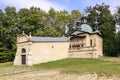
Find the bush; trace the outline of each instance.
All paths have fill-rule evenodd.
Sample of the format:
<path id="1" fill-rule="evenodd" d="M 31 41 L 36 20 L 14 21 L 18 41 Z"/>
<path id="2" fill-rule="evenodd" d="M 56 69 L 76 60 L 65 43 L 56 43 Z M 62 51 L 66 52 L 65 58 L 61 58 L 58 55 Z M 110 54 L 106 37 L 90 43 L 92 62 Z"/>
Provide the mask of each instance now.
<path id="1" fill-rule="evenodd" d="M 0 52 L 0 63 L 12 61 L 14 60 L 14 52 L 7 51 L 9 52 Z"/>

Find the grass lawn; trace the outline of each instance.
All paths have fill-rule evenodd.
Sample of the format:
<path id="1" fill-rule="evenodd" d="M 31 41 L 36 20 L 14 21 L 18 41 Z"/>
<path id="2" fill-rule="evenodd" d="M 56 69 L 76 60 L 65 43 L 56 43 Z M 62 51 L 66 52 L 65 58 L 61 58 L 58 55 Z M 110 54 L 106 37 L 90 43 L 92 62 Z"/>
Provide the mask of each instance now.
<path id="1" fill-rule="evenodd" d="M 120 61 L 117 61 L 120 59 L 118 58 L 104 57 L 106 58 L 96 59 L 92 59 L 88 58 L 90 59 L 78 58 L 69 58 L 56 61 L 44 63 L 35 65 L 36 67 L 44 69 L 60 69 L 64 72 L 68 72 L 72 73 L 70 72 L 81 73 L 97 73 L 102 74 L 102 73 L 110 75 L 115 74 L 120 74 Z"/>
<path id="2" fill-rule="evenodd" d="M 30 72 L 40 70 L 48 70 L 57 69 L 61 71 L 61 72 L 70 73 L 94 73 L 103 74 L 112 75 L 116 74 L 114 75 L 119 75 L 120 73 L 120 60 L 119 58 L 105 57 L 104 58 L 98 59 L 92 59 L 88 58 L 90 59 L 78 58 L 69 58 L 55 61 L 39 64 L 37 64 L 31 67 L 27 66 L 13 66 L 13 63 L 11 62 L 4 63 L 0 63 L 0 76 L 7 75 L 17 74 L 26 72 Z"/>

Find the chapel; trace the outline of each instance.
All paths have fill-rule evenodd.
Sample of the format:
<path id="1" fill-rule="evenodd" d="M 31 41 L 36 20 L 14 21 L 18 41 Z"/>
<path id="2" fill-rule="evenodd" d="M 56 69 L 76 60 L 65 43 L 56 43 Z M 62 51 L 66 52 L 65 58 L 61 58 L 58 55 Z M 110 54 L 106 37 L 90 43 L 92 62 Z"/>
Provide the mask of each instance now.
<path id="1" fill-rule="evenodd" d="M 95 30 L 92 29 L 90 25 L 88 25 L 86 20 L 84 16 L 81 22 L 79 21 L 76 22 L 76 25 L 73 26 L 73 29 L 66 38 L 65 36 L 59 37 L 48 37 L 32 36 L 31 33 L 28 35 L 27 36 L 23 30 L 23 33 L 19 36 L 17 38 L 17 43 L 16 41 L 17 49 L 14 61 L 14 65 L 26 65 L 31 66 L 35 64 L 51 61 L 53 61 L 65 58 L 98 58 L 103 56 L 103 39 L 102 34 L 98 29 L 98 24 L 99 23 L 95 22 Z"/>

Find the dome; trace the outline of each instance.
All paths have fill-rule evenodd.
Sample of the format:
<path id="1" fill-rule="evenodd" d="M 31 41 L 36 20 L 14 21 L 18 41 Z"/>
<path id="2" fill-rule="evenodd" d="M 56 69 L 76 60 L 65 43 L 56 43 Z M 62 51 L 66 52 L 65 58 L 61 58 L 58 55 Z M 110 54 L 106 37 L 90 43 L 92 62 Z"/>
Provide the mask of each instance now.
<path id="1" fill-rule="evenodd" d="M 82 24 L 80 27 L 81 30 L 87 32 L 92 33 L 93 31 L 91 27 L 87 24 Z"/>

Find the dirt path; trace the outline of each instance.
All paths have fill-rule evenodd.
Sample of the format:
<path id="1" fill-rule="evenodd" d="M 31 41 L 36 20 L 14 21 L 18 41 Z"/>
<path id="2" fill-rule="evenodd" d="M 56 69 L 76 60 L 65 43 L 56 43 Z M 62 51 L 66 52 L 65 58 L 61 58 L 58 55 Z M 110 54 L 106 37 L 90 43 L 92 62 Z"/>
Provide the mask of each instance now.
<path id="1" fill-rule="evenodd" d="M 92 74 L 87 74 L 89 73 L 83 74 L 76 74 L 74 73 L 70 74 L 66 73 L 62 73 L 58 70 L 37 70 L 39 71 L 24 72 L 25 73 L 12 74 L 1 76 L 0 75 L 0 80 L 120 80 L 120 77 L 107 76 L 95 74 L 96 73 Z"/>

